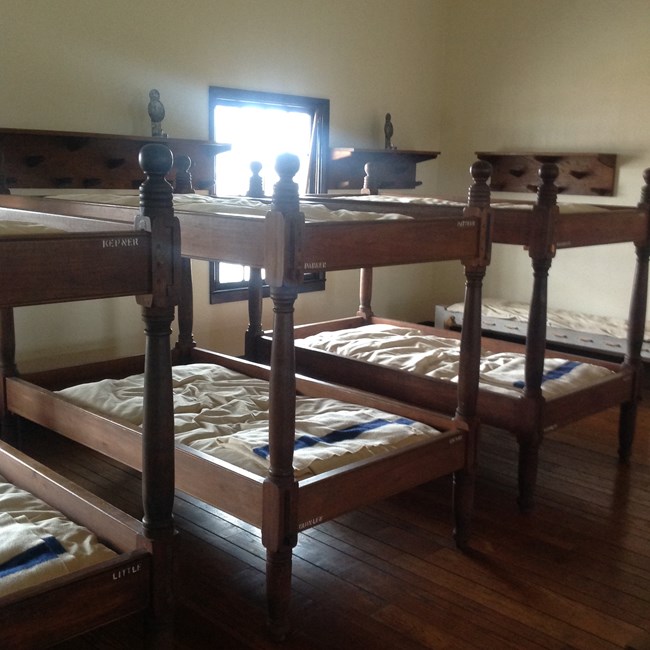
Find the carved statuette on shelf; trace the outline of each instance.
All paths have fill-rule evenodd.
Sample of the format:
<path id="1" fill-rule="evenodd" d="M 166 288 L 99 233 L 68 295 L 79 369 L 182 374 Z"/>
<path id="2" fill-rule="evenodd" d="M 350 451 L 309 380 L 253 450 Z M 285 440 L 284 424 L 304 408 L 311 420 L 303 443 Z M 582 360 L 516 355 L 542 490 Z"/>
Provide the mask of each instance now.
<path id="1" fill-rule="evenodd" d="M 148 112 L 151 122 L 152 136 L 157 137 L 167 137 L 167 135 L 162 129 L 162 121 L 165 116 L 165 110 L 164 106 L 160 100 L 160 92 L 156 89 L 152 89 L 149 93 L 150 100 L 148 106 Z"/>
<path id="2" fill-rule="evenodd" d="M 385 119 L 384 129 L 385 141 L 385 149 L 393 149 L 397 148 L 392 144 L 392 138 L 394 130 L 393 127 L 391 114 L 386 112 Z"/>

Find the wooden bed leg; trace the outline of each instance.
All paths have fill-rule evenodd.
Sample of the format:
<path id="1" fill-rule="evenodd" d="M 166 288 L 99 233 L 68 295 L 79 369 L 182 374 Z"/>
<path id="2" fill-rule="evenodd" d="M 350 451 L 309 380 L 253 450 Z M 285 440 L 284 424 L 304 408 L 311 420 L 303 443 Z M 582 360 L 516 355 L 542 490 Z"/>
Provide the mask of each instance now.
<path id="1" fill-rule="evenodd" d="M 373 275 L 373 269 L 370 267 L 360 269 L 359 307 L 356 315 L 368 321 L 372 318 L 373 314 L 371 305 L 372 297 Z"/>
<path id="2" fill-rule="evenodd" d="M 266 580 L 269 634 L 274 641 L 284 641 L 288 636 L 290 629 L 290 620 L 289 615 L 290 609 L 292 566 L 292 547 L 287 547 L 277 551 L 267 550 L 266 569 Z"/>
<path id="3" fill-rule="evenodd" d="M 635 244 L 636 260 L 633 288 L 628 320 L 629 324 L 628 330 L 627 347 L 624 364 L 634 369 L 634 384 L 632 390 L 632 399 L 621 404 L 619 416 L 619 444 L 618 453 L 620 462 L 625 464 L 629 462 L 635 433 L 638 405 L 642 395 L 643 367 L 641 353 L 645 332 L 645 324 L 647 305 L 647 291 L 649 271 L 650 243 Z M 646 182 L 643 189 L 639 206 L 646 212 L 646 217 L 650 222 L 650 170 L 645 170 L 644 177 Z"/>
<path id="4" fill-rule="evenodd" d="M 466 429 L 467 450 L 464 468 L 454 473 L 453 505 L 455 522 L 454 533 L 455 543 L 460 550 L 468 549 L 475 488 L 476 460 L 480 423 L 476 415 L 477 409 L 480 367 L 481 339 L 481 307 L 483 282 L 490 256 L 489 237 L 490 225 L 486 210 L 490 203 L 490 193 L 488 182 L 492 167 L 484 161 L 476 161 L 470 169 L 474 181 L 468 192 L 468 207 L 464 210 L 467 216 L 482 215 L 481 227 L 484 241 L 480 255 L 474 260 L 463 261 L 465 272 L 464 326 L 461 331 L 461 357 L 459 365 L 459 375 L 455 421 L 459 429 Z"/>
<path id="5" fill-rule="evenodd" d="M 535 490 L 539 459 L 539 442 L 528 440 L 524 440 L 520 438 L 519 443 L 518 478 L 518 498 L 517 502 L 520 510 L 523 514 L 531 512 L 534 508 L 535 500 Z"/>
<path id="6" fill-rule="evenodd" d="M 137 302 L 141 305 L 146 337 L 142 437 L 142 479 L 143 523 L 147 544 L 152 550 L 153 569 L 151 586 L 152 598 L 147 614 L 147 638 L 149 647 L 159 650 L 173 648 L 173 541 L 175 534 L 173 511 L 175 491 L 174 417 L 171 354 L 171 329 L 175 308 L 178 303 L 181 283 L 180 230 L 178 219 L 174 216 L 171 187 L 164 178 L 171 168 L 173 158 L 170 150 L 162 144 L 148 144 L 140 152 L 140 163 L 147 177 L 140 189 L 141 212 L 136 219 L 135 227 L 150 230 L 152 242 L 152 294 L 137 296 Z"/>
<path id="7" fill-rule="evenodd" d="M 263 286 L 262 273 L 261 269 L 253 267 L 250 270 L 250 274 L 248 294 L 248 305 L 249 323 L 248 328 L 245 334 L 245 358 L 252 361 L 265 362 L 268 360 L 260 358 L 260 352 L 258 342 L 263 333 L 262 321 L 263 301 L 263 295 L 262 290 Z"/>
<path id="8" fill-rule="evenodd" d="M 178 315 L 178 338 L 175 349 L 179 363 L 187 363 L 191 362 L 192 350 L 197 346 L 193 336 L 193 288 L 191 264 L 191 259 L 183 257 L 181 261 L 181 278 L 179 300 L 177 311 Z"/>
<path id="9" fill-rule="evenodd" d="M 273 207 L 266 217 L 267 231 L 266 270 L 274 312 L 269 387 L 269 471 L 264 483 L 263 502 L 262 541 L 267 553 L 267 596 L 270 633 L 275 640 L 282 640 L 288 635 L 291 588 L 292 550 L 297 542 L 297 499 L 298 485 L 294 478 L 293 459 L 295 436 L 296 385 L 294 338 L 294 311 L 298 288 L 304 273 L 302 258 L 295 253 L 301 250 L 301 238 L 304 216 L 299 212 L 298 187 L 292 180 L 300 165 L 296 156 L 286 154 L 278 158 L 276 166 L 280 179 L 274 186 Z"/>
<path id="10" fill-rule="evenodd" d="M 636 427 L 638 405 L 636 401 L 632 401 L 621 404 L 619 414 L 619 442 L 618 453 L 619 461 L 623 464 L 629 464 Z"/>
<path id="11" fill-rule="evenodd" d="M 471 530 L 471 522 L 474 504 L 475 482 L 476 475 L 474 470 L 464 469 L 454 473 L 453 480 L 454 533 L 453 533 L 456 546 L 461 550 L 466 550 L 469 546 L 469 542 Z"/>
<path id="12" fill-rule="evenodd" d="M 6 378 L 18 375 L 15 360 L 15 336 L 14 315 L 13 308 L 0 308 L 0 379 L 2 383 L 0 387 L 0 437 L 8 442 L 16 444 L 16 417 L 7 411 L 6 402 Z"/>

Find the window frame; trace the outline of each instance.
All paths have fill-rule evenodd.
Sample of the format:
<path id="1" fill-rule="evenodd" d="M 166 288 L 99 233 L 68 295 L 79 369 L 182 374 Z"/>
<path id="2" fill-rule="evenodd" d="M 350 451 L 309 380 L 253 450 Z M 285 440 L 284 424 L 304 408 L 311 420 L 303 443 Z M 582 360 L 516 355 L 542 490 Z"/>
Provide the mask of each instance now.
<path id="1" fill-rule="evenodd" d="M 326 99 L 280 93 L 248 90 L 216 86 L 210 86 L 208 99 L 209 105 L 209 137 L 212 142 L 215 138 L 214 112 L 216 105 L 243 106 L 259 105 L 291 111 L 310 113 L 312 118 L 312 128 L 317 131 L 318 137 L 312 140 L 312 153 L 308 178 L 308 193 L 318 193 L 326 191 L 327 165 L 329 158 L 329 127 L 330 101 Z M 219 260 L 210 261 L 209 280 L 210 303 L 215 304 L 247 300 L 249 281 L 223 283 L 219 281 Z M 326 281 L 325 271 L 306 273 L 299 289 L 301 293 L 324 290 Z M 262 297 L 268 297 L 270 289 L 268 283 L 262 283 Z"/>

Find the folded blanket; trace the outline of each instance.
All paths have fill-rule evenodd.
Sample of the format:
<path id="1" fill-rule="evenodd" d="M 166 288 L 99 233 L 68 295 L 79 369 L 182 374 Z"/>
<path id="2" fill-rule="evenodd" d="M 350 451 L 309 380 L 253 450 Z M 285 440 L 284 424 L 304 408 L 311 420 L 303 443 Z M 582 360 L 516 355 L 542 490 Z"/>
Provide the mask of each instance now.
<path id="1" fill-rule="evenodd" d="M 68 569 L 62 557 L 66 552 L 57 539 L 50 535 L 39 535 L 38 527 L 23 518 L 15 518 L 7 513 L 0 513 L 0 592 L 14 590 L 17 584 L 23 587 L 45 581 L 68 573 Z"/>
<path id="2" fill-rule="evenodd" d="M 115 556 L 114 552 L 98 542 L 91 532 L 67 519 L 60 513 L 29 493 L 9 483 L 0 476 L 0 596 L 65 575 Z"/>

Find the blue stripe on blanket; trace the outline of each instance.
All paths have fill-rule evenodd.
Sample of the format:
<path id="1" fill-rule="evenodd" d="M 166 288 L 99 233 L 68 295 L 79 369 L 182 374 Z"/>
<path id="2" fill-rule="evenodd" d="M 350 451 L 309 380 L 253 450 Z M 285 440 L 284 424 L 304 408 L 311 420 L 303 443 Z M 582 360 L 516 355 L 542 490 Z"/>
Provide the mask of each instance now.
<path id="1" fill-rule="evenodd" d="M 580 365 L 580 362 L 570 361 L 566 361 L 566 362 L 542 376 L 542 383 L 551 380 L 558 379 L 566 375 L 579 365 Z M 522 389 L 526 386 L 524 381 L 518 381 L 513 383 L 514 387 Z"/>
<path id="2" fill-rule="evenodd" d="M 350 440 L 355 438 L 368 431 L 382 427 L 390 424 L 411 425 L 414 421 L 407 418 L 398 418 L 394 420 L 389 420 L 381 418 L 362 423 L 346 428 L 333 431 L 323 436 L 303 435 L 296 438 L 293 451 L 314 446 L 318 444 L 332 444 L 346 440 Z M 262 458 L 267 459 L 269 455 L 269 444 L 253 448 L 253 452 Z"/>
<path id="3" fill-rule="evenodd" d="M 51 560 L 66 552 L 66 551 L 57 539 L 52 536 L 42 538 L 41 542 L 26 550 L 0 565 L 0 578 L 13 574 Z"/>

